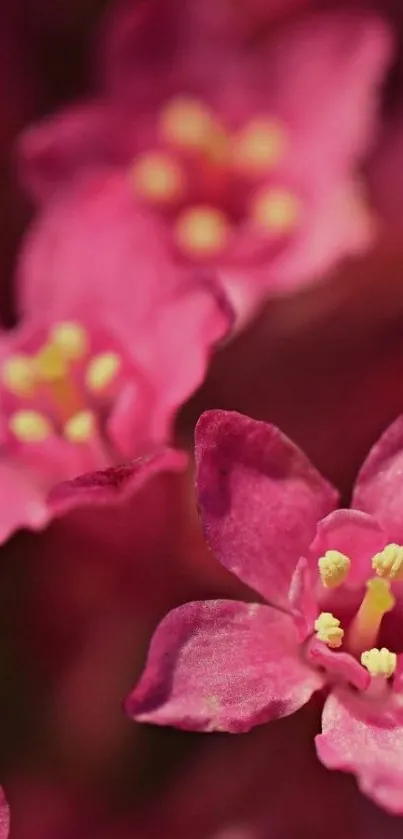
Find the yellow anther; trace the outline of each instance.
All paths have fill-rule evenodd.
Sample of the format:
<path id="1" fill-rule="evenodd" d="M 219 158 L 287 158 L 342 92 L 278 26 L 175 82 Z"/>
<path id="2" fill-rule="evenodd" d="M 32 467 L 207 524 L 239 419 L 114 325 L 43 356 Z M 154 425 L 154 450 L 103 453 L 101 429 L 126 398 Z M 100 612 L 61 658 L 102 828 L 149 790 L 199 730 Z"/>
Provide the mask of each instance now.
<path id="1" fill-rule="evenodd" d="M 367 589 L 361 604 L 349 630 L 348 641 L 349 649 L 355 654 L 367 649 L 376 641 L 383 617 L 386 613 L 392 610 L 395 604 L 395 599 L 390 589 L 390 584 L 387 580 L 375 577 L 369 580 L 366 585 Z"/>
<path id="2" fill-rule="evenodd" d="M 8 358 L 3 364 L 1 368 L 1 379 L 5 388 L 16 396 L 21 397 L 27 397 L 33 394 L 35 387 L 35 372 L 30 357 L 22 354 L 18 355 L 16 354 Z"/>
<path id="3" fill-rule="evenodd" d="M 85 356 L 88 351 L 88 336 L 86 331 L 82 325 L 74 322 L 62 322 L 56 324 L 51 331 L 51 342 L 50 346 L 55 345 L 62 355 L 65 360 L 72 361 L 79 360 Z"/>
<path id="4" fill-rule="evenodd" d="M 250 211 L 251 217 L 260 228 L 277 235 L 284 234 L 295 228 L 301 216 L 301 204 L 296 195 L 284 189 L 274 187 L 272 188 L 265 188 L 256 193 L 252 201 Z"/>
<path id="5" fill-rule="evenodd" d="M 217 123 L 208 108 L 200 101 L 191 97 L 180 96 L 171 100 L 160 113 L 160 134 L 163 140 L 179 148 L 192 151 L 204 149 L 208 144 L 217 127 Z"/>
<path id="6" fill-rule="evenodd" d="M 383 551 L 375 555 L 372 559 L 372 567 L 380 577 L 386 578 L 392 581 L 403 581 L 403 546 L 393 543 L 386 545 Z"/>
<path id="7" fill-rule="evenodd" d="M 176 243 L 184 252 L 193 257 L 198 258 L 213 256 L 221 252 L 227 244 L 230 233 L 230 225 L 224 213 L 213 207 L 200 205 L 186 210 L 178 217 L 175 233 Z"/>
<path id="8" fill-rule="evenodd" d="M 103 390 L 113 381 L 121 366 L 121 358 L 116 352 L 105 352 L 92 358 L 86 370 L 85 382 L 88 389 L 94 392 L 98 392 Z"/>
<path id="9" fill-rule="evenodd" d="M 368 671 L 372 677 L 383 676 L 381 677 L 389 678 L 393 675 L 396 669 L 397 661 L 397 657 L 395 653 L 390 652 L 387 648 L 384 647 L 380 649 L 373 648 L 361 654 L 361 663 Z"/>
<path id="10" fill-rule="evenodd" d="M 259 174 L 276 165 L 284 153 L 286 142 L 286 135 L 282 126 L 273 120 L 256 118 L 250 121 L 241 132 L 234 137 L 232 149 L 232 161 L 235 168 L 245 174 Z"/>
<path id="11" fill-rule="evenodd" d="M 50 382 L 66 377 L 68 369 L 65 358 L 57 344 L 53 342 L 49 342 L 38 352 L 34 359 L 35 368 L 39 377 L 44 381 Z"/>
<path id="12" fill-rule="evenodd" d="M 136 193 L 149 201 L 157 203 L 169 203 L 176 200 L 183 194 L 185 186 L 184 174 L 180 166 L 173 157 L 167 154 L 157 152 L 145 154 L 138 158 L 131 167 L 131 178 Z"/>
<path id="13" fill-rule="evenodd" d="M 351 563 L 349 558 L 337 550 L 327 550 L 325 555 L 319 558 L 318 563 L 319 572 L 322 584 L 326 588 L 336 588 L 344 582 L 348 575 Z"/>
<path id="14" fill-rule="evenodd" d="M 9 424 L 9 428 L 14 435 L 20 442 L 29 443 L 38 443 L 43 441 L 51 435 L 53 430 L 51 424 L 45 416 L 38 412 L 31 410 L 22 410 L 15 413 L 10 417 Z"/>
<path id="15" fill-rule="evenodd" d="M 344 631 L 340 625 L 340 620 L 335 617 L 330 612 L 322 612 L 316 620 L 314 625 L 316 632 L 316 637 L 321 641 L 331 648 L 338 648 L 342 645 L 344 633 Z"/>
<path id="16" fill-rule="evenodd" d="M 89 410 L 83 410 L 72 416 L 65 425 L 63 430 L 64 436 L 69 442 L 76 443 L 82 443 L 86 442 L 93 437 L 96 427 L 96 419 L 94 413 Z"/>

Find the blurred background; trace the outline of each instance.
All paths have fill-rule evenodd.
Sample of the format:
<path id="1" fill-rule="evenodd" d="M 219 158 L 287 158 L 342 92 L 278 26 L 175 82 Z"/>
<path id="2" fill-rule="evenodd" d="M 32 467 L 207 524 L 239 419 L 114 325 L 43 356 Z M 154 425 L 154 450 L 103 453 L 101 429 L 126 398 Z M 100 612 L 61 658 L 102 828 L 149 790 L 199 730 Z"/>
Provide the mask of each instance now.
<path id="1" fill-rule="evenodd" d="M 318 469 L 337 486 L 347 504 L 357 471 L 371 445 L 403 409 L 403 13 L 400 1 L 346 3 L 294 0 L 195 0 L 181 3 L 174 0 L 132 0 L 118 6 L 111 0 L 4 0 L 0 12 L 0 168 L 0 318 L 5 332 L 17 325 L 19 314 L 16 268 L 25 233 L 38 210 L 21 180 L 16 151 L 21 134 L 32 124 L 97 91 L 103 74 L 101 46 L 113 16 L 136 8 L 148 31 L 140 27 L 132 48 L 140 59 L 126 70 L 151 79 L 161 56 L 172 49 L 173 18 L 175 22 L 176 51 L 190 51 L 204 73 L 208 62 L 203 56 L 212 43 L 225 71 L 245 50 L 252 62 L 264 38 L 284 37 L 299 22 L 307 32 L 318 14 L 344 11 L 377 16 L 388 33 L 390 45 L 377 90 L 376 128 L 353 170 L 360 187 L 360 206 L 372 233 L 355 252 L 343 252 L 290 289 L 267 289 L 230 338 L 215 352 L 203 383 L 177 414 L 173 440 L 191 456 L 186 474 L 166 476 L 164 486 L 152 480 L 136 500 L 137 516 L 149 525 L 135 528 L 123 546 L 116 538 L 115 511 L 98 511 L 92 524 L 54 521 L 44 533 L 17 532 L 2 549 L 0 571 L 0 778 L 11 807 L 11 839 L 190 839 L 316 839 L 325 835 L 339 839 L 402 836 L 402 820 L 385 814 L 360 794 L 352 777 L 326 771 L 315 758 L 312 734 L 320 723 L 315 701 L 293 717 L 243 735 L 201 735 L 137 725 L 124 715 L 122 702 L 139 676 L 153 628 L 170 607 L 193 598 L 243 595 L 240 584 L 220 568 L 204 544 L 195 506 L 192 459 L 193 426 L 207 407 L 233 409 L 276 424 L 304 449 Z M 339 73 L 328 93 L 330 105 L 352 85 L 353 75 Z M 346 227 L 355 225 L 355 209 L 342 210 Z M 292 67 L 295 38 L 291 40 L 284 59 Z M 346 107 L 340 133 L 357 112 Z M 194 28 L 203 32 L 204 43 L 193 47 Z M 138 555 L 151 571 L 139 571 Z M 369 59 L 361 72 L 370 76 Z M 315 79 L 315 51 L 310 56 Z M 320 158 L 320 143 L 312 161 Z"/>

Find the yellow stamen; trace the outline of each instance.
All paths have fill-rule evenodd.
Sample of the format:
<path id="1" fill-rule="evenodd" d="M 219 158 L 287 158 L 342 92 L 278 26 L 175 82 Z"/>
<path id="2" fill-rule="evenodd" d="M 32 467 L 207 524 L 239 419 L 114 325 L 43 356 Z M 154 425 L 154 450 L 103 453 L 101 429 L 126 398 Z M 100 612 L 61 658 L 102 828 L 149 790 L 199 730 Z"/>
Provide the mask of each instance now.
<path id="1" fill-rule="evenodd" d="M 262 118 L 251 120 L 239 134 L 233 139 L 232 160 L 235 169 L 247 175 L 259 174 L 276 165 L 284 153 L 286 142 L 286 133 L 280 124 L 272 120 Z"/>
<path id="2" fill-rule="evenodd" d="M 66 360 L 57 344 L 53 342 L 49 342 L 42 347 L 35 357 L 34 361 L 36 370 L 38 375 L 43 381 L 50 382 L 60 379 L 66 376 L 68 371 Z"/>
<path id="3" fill-rule="evenodd" d="M 13 434 L 20 442 L 31 443 L 42 442 L 52 434 L 52 426 L 46 417 L 40 413 L 32 410 L 22 410 L 13 414 L 10 418 L 9 423 L 9 427 Z"/>
<path id="4" fill-rule="evenodd" d="M 39 351 L 34 360 L 38 378 L 46 385 L 60 416 L 63 421 L 81 409 L 82 402 L 73 378 L 70 374 L 68 362 L 59 346 L 56 343 L 50 342 Z"/>
<path id="5" fill-rule="evenodd" d="M 228 242 L 230 231 L 230 225 L 224 213 L 216 208 L 208 206 L 197 206 L 184 211 L 177 220 L 175 235 L 176 241 L 179 247 L 190 256 L 198 258 L 213 256 L 221 252 Z"/>
<path id="6" fill-rule="evenodd" d="M 1 379 L 5 388 L 16 396 L 21 397 L 29 397 L 34 393 L 35 387 L 35 373 L 31 359 L 27 356 L 22 354 L 18 355 L 16 354 L 8 358 L 3 364 L 1 370 Z"/>
<path id="7" fill-rule="evenodd" d="M 390 583 L 386 580 L 378 578 L 371 578 L 366 585 L 367 589 L 362 602 L 354 619 L 349 629 L 348 644 L 350 651 L 356 654 L 360 652 L 364 649 L 368 649 L 376 641 L 383 617 L 386 613 L 392 610 L 395 604 L 395 599 L 390 589 Z"/>
<path id="8" fill-rule="evenodd" d="M 336 588 L 344 582 L 348 575 L 351 563 L 349 558 L 337 550 L 327 550 L 325 555 L 319 558 L 318 563 L 319 572 L 322 584 L 326 588 Z"/>
<path id="9" fill-rule="evenodd" d="M 96 392 L 104 390 L 113 380 L 121 367 L 121 358 L 116 352 L 105 352 L 92 358 L 87 368 L 85 380 L 89 390 Z"/>
<path id="10" fill-rule="evenodd" d="M 338 648 L 342 645 L 344 633 L 344 631 L 340 625 L 340 620 L 335 617 L 330 612 L 322 612 L 316 620 L 314 625 L 316 632 L 316 637 L 321 641 L 331 648 Z"/>
<path id="11" fill-rule="evenodd" d="M 160 115 L 160 134 L 162 139 L 174 146 L 186 150 L 195 151 L 203 149 L 207 146 L 217 127 L 216 121 L 207 107 L 201 102 L 194 98 L 182 96 L 174 98 L 165 106 Z"/>
<path id="12" fill-rule="evenodd" d="M 79 360 L 85 356 L 88 351 L 88 336 L 86 330 L 80 324 L 72 322 L 63 322 L 55 325 L 51 331 L 51 346 L 55 346 L 65 360 L 74 362 Z"/>
<path id="13" fill-rule="evenodd" d="M 392 581 L 403 581 L 403 546 L 393 543 L 386 545 L 383 551 L 375 555 L 372 559 L 372 567 L 380 577 L 386 578 Z"/>
<path id="14" fill-rule="evenodd" d="M 383 676 L 381 677 L 389 678 L 394 674 L 397 664 L 397 655 L 389 651 L 386 647 L 380 648 L 382 649 L 373 648 L 361 654 L 361 663 L 368 671 L 372 677 Z"/>
<path id="15" fill-rule="evenodd" d="M 141 197 L 156 203 L 169 203 L 178 199 L 183 195 L 185 184 L 184 174 L 179 164 L 168 154 L 156 152 L 146 154 L 136 160 L 133 165 L 131 171 L 132 182 L 135 190 Z"/>
<path id="16" fill-rule="evenodd" d="M 72 443 L 82 443 L 86 442 L 93 437 L 96 427 L 96 419 L 94 413 L 88 409 L 83 411 L 79 412 L 70 418 L 65 425 L 63 432 L 66 439 Z"/>
<path id="17" fill-rule="evenodd" d="M 289 232 L 296 227 L 301 215 L 301 204 L 298 198 L 292 193 L 284 189 L 272 187 L 260 190 L 253 198 L 250 211 L 251 217 L 262 229 L 275 234 L 283 234 Z"/>

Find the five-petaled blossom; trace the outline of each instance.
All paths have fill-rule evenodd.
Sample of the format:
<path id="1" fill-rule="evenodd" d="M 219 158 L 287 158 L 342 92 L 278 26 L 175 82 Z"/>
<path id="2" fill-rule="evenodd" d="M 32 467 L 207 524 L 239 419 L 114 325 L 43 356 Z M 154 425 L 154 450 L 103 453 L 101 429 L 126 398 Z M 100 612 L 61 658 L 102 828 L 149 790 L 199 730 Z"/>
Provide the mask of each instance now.
<path id="1" fill-rule="evenodd" d="M 170 246 L 160 257 L 176 265 L 191 264 L 215 266 L 243 317 L 269 292 L 283 293 L 322 275 L 340 256 L 366 246 L 374 230 L 357 185 L 358 168 L 373 139 L 378 98 L 377 91 L 390 56 L 390 37 L 386 26 L 378 17 L 362 13 L 317 13 L 284 25 L 249 51 L 233 37 L 225 50 L 206 38 L 198 39 L 196 48 L 188 50 L 183 10 L 155 3 L 131 5 L 108 30 L 105 47 L 105 88 L 97 98 L 84 102 L 25 132 L 20 142 L 21 175 L 34 197 L 46 206 L 36 235 L 45 236 L 48 225 L 55 231 L 53 198 L 66 188 L 95 170 L 107 178 L 110 166 L 121 169 L 135 204 L 161 224 L 161 236 Z M 69 228 L 78 216 L 86 224 L 78 192 L 73 210 L 68 206 L 59 223 L 61 230 L 48 258 L 63 263 L 70 239 Z M 21 274 L 22 305 L 35 305 L 38 288 L 51 279 Z M 57 275 L 50 282 L 63 285 Z M 122 207 L 121 225 L 127 223 Z"/>
<path id="2" fill-rule="evenodd" d="M 76 302 L 80 281 L 85 285 L 85 271 L 90 269 L 88 261 L 73 273 L 74 255 L 64 269 L 72 275 L 69 301 L 42 297 L 42 314 L 25 318 L 19 327 L 3 335 L 0 342 L 0 486 L 4 489 L 0 519 L 0 543 L 19 527 L 42 529 L 53 515 L 46 499 L 50 489 L 60 482 L 90 471 L 122 463 L 145 452 L 152 452 L 168 439 L 176 410 L 202 380 L 210 353 L 216 342 L 226 334 L 231 316 L 221 292 L 217 290 L 213 278 L 172 274 L 160 277 L 153 264 L 152 239 L 148 236 L 143 244 L 142 271 L 128 301 L 119 285 L 120 275 L 133 271 L 132 250 L 139 254 L 140 245 L 128 226 L 126 240 L 122 230 L 119 243 L 127 259 L 114 261 L 116 252 L 111 249 L 105 272 L 113 272 L 117 284 L 114 305 L 102 302 L 102 264 L 98 263 L 99 289 Z M 40 272 L 42 264 L 40 258 L 35 266 Z M 143 235 L 139 226 L 137 236 Z"/>
<path id="3" fill-rule="evenodd" d="M 208 544 L 223 565 L 258 593 L 254 603 L 222 600 L 189 603 L 169 613 L 155 633 L 143 675 L 127 702 L 127 712 L 138 720 L 204 731 L 245 732 L 254 726 L 295 712 L 318 690 L 325 696 L 321 733 L 316 738 L 317 754 L 326 767 L 354 772 L 362 790 L 390 812 L 403 813 L 403 681 L 402 677 L 403 577 L 403 418 L 399 418 L 376 444 L 362 468 L 355 486 L 352 509 L 334 509 L 337 493 L 312 466 L 304 455 L 274 427 L 231 412 L 209 411 L 200 418 L 196 438 L 198 501 Z"/>

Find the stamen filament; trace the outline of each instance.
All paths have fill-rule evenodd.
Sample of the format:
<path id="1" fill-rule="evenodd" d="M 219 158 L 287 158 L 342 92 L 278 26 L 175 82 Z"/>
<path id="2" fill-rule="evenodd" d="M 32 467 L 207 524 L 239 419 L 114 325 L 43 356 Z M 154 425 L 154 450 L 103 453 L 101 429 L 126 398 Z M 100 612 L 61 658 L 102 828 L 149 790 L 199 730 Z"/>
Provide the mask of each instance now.
<path id="1" fill-rule="evenodd" d="M 395 604 L 395 599 L 390 589 L 390 585 L 388 581 L 380 578 L 372 578 L 366 583 L 367 589 L 362 602 L 348 632 L 348 649 L 354 654 L 358 654 L 365 650 L 371 649 L 376 642 L 383 617 L 388 612 L 392 610 Z"/>

